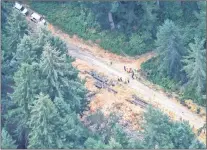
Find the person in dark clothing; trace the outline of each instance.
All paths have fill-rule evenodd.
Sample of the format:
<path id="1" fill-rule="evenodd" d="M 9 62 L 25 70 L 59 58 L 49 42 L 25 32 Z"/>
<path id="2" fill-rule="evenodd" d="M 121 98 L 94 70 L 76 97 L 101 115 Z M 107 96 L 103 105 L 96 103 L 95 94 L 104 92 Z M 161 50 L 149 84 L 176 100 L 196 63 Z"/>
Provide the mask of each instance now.
<path id="1" fill-rule="evenodd" d="M 132 79 L 134 79 L 134 72 L 132 70 Z"/>
<path id="2" fill-rule="evenodd" d="M 132 71 L 132 68 L 130 68 L 129 73 L 133 72 Z"/>

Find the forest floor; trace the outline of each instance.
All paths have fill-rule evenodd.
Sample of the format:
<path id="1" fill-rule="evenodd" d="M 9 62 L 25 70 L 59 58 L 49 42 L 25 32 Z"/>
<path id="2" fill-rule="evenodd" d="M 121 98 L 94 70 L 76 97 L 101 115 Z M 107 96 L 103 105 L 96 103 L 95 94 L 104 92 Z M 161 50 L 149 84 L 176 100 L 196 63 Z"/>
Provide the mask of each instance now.
<path id="1" fill-rule="evenodd" d="M 79 76 L 86 81 L 86 86 L 88 90 L 92 91 L 96 91 L 97 93 L 92 99 L 90 103 L 90 111 L 94 111 L 98 109 L 101 109 L 103 113 L 108 114 L 112 112 L 118 112 L 122 114 L 124 119 L 131 124 L 134 129 L 141 127 L 139 125 L 141 120 L 144 109 L 139 106 L 133 104 L 126 100 L 131 99 L 133 94 L 137 95 L 141 99 L 155 107 L 160 108 L 164 112 L 169 115 L 171 119 L 176 120 L 183 120 L 188 121 L 193 128 L 195 132 L 205 124 L 206 120 L 205 114 L 205 110 L 206 109 L 202 108 L 201 115 L 192 112 L 192 111 L 180 104 L 178 99 L 176 99 L 174 95 L 170 95 L 166 93 L 161 89 L 151 83 L 142 77 L 138 80 L 133 80 L 129 74 L 124 71 L 124 65 L 131 68 L 140 70 L 141 64 L 156 55 L 153 51 L 140 56 L 136 59 L 132 57 L 126 56 L 119 56 L 115 54 L 109 52 L 101 48 L 97 44 L 90 41 L 85 41 L 81 39 L 76 36 L 71 37 L 63 32 L 49 23 L 48 28 L 54 35 L 59 37 L 67 43 L 68 47 L 68 54 L 71 56 L 76 58 L 76 60 L 73 64 L 80 72 Z M 85 70 L 89 71 L 94 70 L 99 73 L 104 75 L 116 82 L 118 77 L 122 77 L 124 79 L 130 79 L 130 82 L 126 84 L 122 83 L 116 84 L 114 88 L 118 93 L 116 94 L 110 92 L 106 89 L 99 89 L 95 87 L 93 78 L 87 74 L 84 73 Z M 204 142 L 206 141 L 205 133 L 202 132 L 198 138 Z"/>

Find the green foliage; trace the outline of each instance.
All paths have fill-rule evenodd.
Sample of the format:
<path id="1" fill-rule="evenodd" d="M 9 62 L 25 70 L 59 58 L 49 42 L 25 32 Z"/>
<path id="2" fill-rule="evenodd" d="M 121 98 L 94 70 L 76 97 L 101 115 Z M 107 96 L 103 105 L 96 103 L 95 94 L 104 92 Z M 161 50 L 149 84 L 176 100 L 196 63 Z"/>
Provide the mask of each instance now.
<path id="1" fill-rule="evenodd" d="M 196 137 L 191 128 L 189 124 L 185 122 L 174 122 L 170 120 L 168 116 L 164 114 L 160 111 L 155 109 L 152 109 L 151 106 L 145 114 L 144 113 L 145 123 L 143 124 L 144 132 L 143 131 L 144 139 L 144 143 L 143 143 L 146 147 L 147 148 L 164 148 L 183 149 L 187 149 L 191 147 L 203 148 L 204 146 L 203 144 L 197 141 Z"/>
<path id="2" fill-rule="evenodd" d="M 129 42 L 129 46 L 131 50 L 130 51 L 131 54 L 137 54 L 135 53 L 139 54 L 142 54 L 145 49 L 146 46 L 144 41 L 143 40 L 143 39 L 140 35 L 136 34 L 132 34 L 132 36 L 130 38 Z"/>
<path id="3" fill-rule="evenodd" d="M 172 90 L 173 92 L 176 88 L 177 87 L 176 84 L 179 84 L 177 82 L 169 78 L 166 73 L 164 74 L 162 73 L 161 75 L 157 70 L 157 69 L 159 65 L 159 58 L 157 57 L 155 57 L 151 59 L 141 65 L 142 70 L 147 74 L 147 78 L 151 81 L 156 84 L 158 84 L 163 87 L 163 88 L 167 90 Z"/>
<path id="4" fill-rule="evenodd" d="M 159 68 L 160 73 L 166 72 L 169 76 L 175 79 L 179 79 L 181 75 L 181 73 L 180 71 L 182 67 L 181 60 L 182 55 L 185 53 L 181 36 L 177 26 L 171 21 L 170 20 L 166 20 L 162 26 L 160 26 L 160 27 L 157 34 L 157 39 L 156 43 L 159 56 L 162 61 L 160 61 Z"/>
<path id="5" fill-rule="evenodd" d="M 168 116 L 164 115 L 163 115 L 161 111 L 157 111 L 151 108 L 148 111 L 144 116 L 146 123 L 143 125 L 144 129 L 144 134 L 145 138 L 144 142 L 147 148 L 151 149 L 154 148 L 173 148 L 174 146 L 172 141 L 171 140 L 170 132 L 172 125 L 172 124 L 169 120 Z"/>
<path id="6" fill-rule="evenodd" d="M 124 129 L 119 123 L 120 118 L 114 114 L 112 114 L 108 117 L 105 117 L 102 112 L 98 111 L 97 112 L 87 117 L 88 127 L 93 132 L 95 137 L 97 137 L 96 140 L 101 142 L 98 143 L 103 143 L 108 146 L 106 147 L 108 148 L 127 148 L 128 144 L 129 138 L 127 134 L 124 130 Z M 95 140 L 96 139 L 91 139 L 90 140 L 92 143 L 96 141 Z M 90 143 L 89 141 L 89 145 L 91 145 Z M 102 144 L 99 145 L 103 146 Z"/>
<path id="7" fill-rule="evenodd" d="M 17 48 L 17 44 L 19 43 L 21 39 L 27 31 L 27 24 L 25 18 L 16 10 L 12 10 L 10 15 L 8 16 L 7 21 L 5 24 L 5 33 L 2 34 L 5 34 L 5 39 L 3 39 L 3 40 L 5 44 L 3 44 L 3 48 L 5 51 L 8 58 L 12 57 L 15 52 Z"/>
<path id="8" fill-rule="evenodd" d="M 1 132 L 1 148 L 4 149 L 16 149 L 17 147 L 17 145 L 16 145 L 14 140 L 12 138 L 10 134 L 9 136 L 9 133 L 3 128 Z"/>
<path id="9" fill-rule="evenodd" d="M 73 3 L 75 2 L 67 3 L 61 3 L 51 2 L 46 5 L 42 2 L 40 3 L 34 1 L 31 5 L 33 9 L 46 16 L 47 20 L 51 22 L 55 25 L 59 27 L 63 30 L 71 35 L 77 34 L 80 37 L 84 39 L 95 41 L 100 38 L 100 46 L 113 52 L 119 54 L 127 54 L 132 56 L 135 55 L 139 55 L 144 53 L 150 50 L 153 44 L 151 37 L 139 36 L 134 40 L 135 36 L 132 36 L 134 42 L 130 42 L 129 39 L 132 35 L 126 35 L 117 31 L 111 32 L 107 30 L 101 30 L 100 27 L 108 29 L 106 23 L 109 22 L 106 14 L 110 11 L 114 13 L 118 11 L 118 7 L 121 7 L 119 3 L 95 3 L 91 4 L 83 3 Z M 128 42 L 134 43 L 130 45 L 134 47 L 132 48 L 128 49 Z M 93 12 L 97 10 L 97 9 L 102 13 L 98 14 Z M 145 47 L 142 41 L 147 42 L 147 46 Z M 124 11 L 129 11 L 130 9 L 128 8 Z M 143 28 L 143 32 L 148 33 Z M 133 44 L 137 44 L 135 48 Z M 103 17 L 107 19 L 104 21 Z M 148 12 L 153 10 L 149 9 Z M 138 44 L 142 43 L 142 46 Z M 128 19 L 127 15 L 125 18 Z M 104 10 L 102 12 L 99 10 Z M 131 6 L 133 6 L 133 2 L 132 4 Z M 147 19 L 143 20 L 144 21 Z M 126 27 L 129 28 L 131 27 Z"/>
<path id="10" fill-rule="evenodd" d="M 77 78 L 78 73 L 76 69 L 73 68 L 71 64 L 67 62 L 67 58 L 65 54 L 61 54 L 61 51 L 58 50 L 53 47 L 48 43 L 47 42 L 43 48 L 43 52 L 41 58 L 40 65 L 41 73 L 41 77 L 45 79 L 43 84 L 44 84 L 45 89 L 44 87 L 43 91 L 48 92 L 52 100 L 56 97 L 63 97 L 68 104 L 70 104 L 71 109 L 76 110 L 76 112 L 80 113 L 84 108 L 86 104 L 85 95 L 86 91 L 84 87 L 80 81 Z"/>
<path id="11" fill-rule="evenodd" d="M 58 118 L 57 110 L 55 106 L 51 100 L 48 95 L 43 95 L 41 92 L 40 95 L 38 95 L 36 100 L 34 101 L 32 106 L 31 107 L 31 117 L 29 122 L 28 122 L 30 129 L 31 127 L 31 131 L 29 134 L 29 144 L 28 148 L 61 148 L 62 144 L 57 130 L 55 125 L 54 125 L 58 119 L 57 116 Z"/>
<path id="12" fill-rule="evenodd" d="M 12 9 L 12 3 L 8 3 L 2 2 L 1 9 L 2 7 L 2 19 L 1 17 L 2 24 L 1 41 L 2 57 L 2 61 L 1 59 L 2 65 L 2 81 L 3 81 L 1 85 L 3 90 L 2 91 L 2 97 L 7 96 L 8 89 L 12 89 L 11 88 L 10 86 L 13 81 L 12 77 L 14 73 L 17 69 L 17 65 L 12 63 L 15 62 L 13 57 L 14 57 L 16 50 L 16 48 L 18 44 L 23 36 L 27 31 L 27 26 L 25 18 L 18 12 Z"/>
<path id="13" fill-rule="evenodd" d="M 206 39 L 206 33 L 205 35 L 206 27 L 206 2 L 201 2 L 203 1 L 199 2 L 198 3 L 199 12 L 197 12 L 195 11 L 194 13 L 196 17 L 197 21 L 195 22 L 199 22 L 196 27 L 196 33 L 199 38 L 200 36 L 200 39 Z"/>
<path id="14" fill-rule="evenodd" d="M 189 147 L 192 143 L 192 142 L 195 138 L 195 134 L 193 133 L 191 128 L 189 124 L 182 122 L 175 122 L 173 126 L 171 130 L 172 130 L 171 137 L 172 137 L 175 148 L 184 149 L 189 148 Z"/>
<path id="15" fill-rule="evenodd" d="M 38 74 L 37 70 L 38 68 L 38 64 L 34 63 L 32 65 L 26 64 L 23 63 L 17 72 L 15 73 L 14 78 L 15 83 L 14 90 L 14 94 L 13 92 L 11 96 L 13 100 L 14 101 L 15 101 L 17 105 L 23 107 L 26 114 L 29 114 L 29 105 L 33 100 L 34 96 L 37 92 L 38 88 Z"/>
<path id="16" fill-rule="evenodd" d="M 17 72 L 15 73 L 14 78 L 15 85 L 14 88 L 14 93 L 11 94 L 11 98 L 13 105 L 9 108 L 8 113 L 6 116 L 6 122 L 7 126 L 12 126 L 11 132 L 16 136 L 14 137 L 18 139 L 18 142 L 24 142 L 25 145 L 27 145 L 26 141 L 28 132 L 28 127 L 27 123 L 30 116 L 30 110 L 29 106 L 32 102 L 34 100 L 34 96 L 38 93 L 38 79 L 37 64 L 33 63 L 32 65 L 26 64 L 23 63 Z"/>
<path id="17" fill-rule="evenodd" d="M 135 149 L 144 149 L 145 147 L 143 144 L 142 140 L 134 138 L 131 138 L 129 141 L 128 147 L 126 148 Z"/>
<path id="18" fill-rule="evenodd" d="M 206 76 L 205 71 L 205 63 L 204 56 L 205 58 L 204 45 L 205 40 L 199 40 L 205 37 L 201 34 L 203 30 L 202 28 L 204 23 L 202 21 L 201 26 L 193 22 L 186 26 L 180 30 L 178 28 L 172 21 L 166 20 L 164 24 L 160 26 L 157 34 L 157 38 L 156 42 L 158 53 L 158 57 L 150 60 L 142 64 L 142 70 L 148 74 L 148 78 L 155 83 L 160 85 L 166 89 L 167 89 L 181 93 L 182 98 L 188 98 L 192 99 L 197 103 L 201 105 L 205 105 L 205 100 L 203 99 L 204 91 L 206 87 L 204 83 L 206 82 L 205 77 Z M 199 11 L 201 13 L 195 12 L 195 17 L 200 18 L 200 20 L 203 20 L 203 11 Z M 194 26 L 198 26 L 198 28 L 190 29 Z M 180 33 L 184 33 L 183 37 Z M 189 52 L 185 51 L 189 48 Z M 185 85 L 187 81 L 187 86 Z"/>
<path id="19" fill-rule="evenodd" d="M 189 148 L 190 149 L 206 149 L 206 146 L 202 143 L 196 139 L 196 140 L 193 141 Z"/>
<path id="20" fill-rule="evenodd" d="M 15 57 L 17 60 L 18 64 L 20 64 L 24 62 L 25 63 L 27 63 L 31 64 L 36 58 L 37 60 L 36 56 L 37 57 L 33 48 L 34 46 L 32 45 L 36 44 L 33 40 L 33 38 L 31 36 L 27 35 L 25 35 L 22 39 L 20 43 L 19 43 L 17 47 L 17 51 Z"/>
<path id="21" fill-rule="evenodd" d="M 60 139 L 61 139 L 63 144 L 62 148 L 83 148 L 83 144 L 88 137 L 89 136 L 88 131 L 82 124 L 79 120 L 77 114 L 71 109 L 69 104 L 68 104 L 61 98 L 56 98 L 54 101 L 54 105 L 56 106 L 59 116 L 58 115 L 59 120 L 57 122 L 57 126 L 55 130 L 57 130 L 57 134 L 60 134 Z"/>
<path id="22" fill-rule="evenodd" d="M 72 67 L 71 63 L 73 59 L 65 54 L 67 51 L 67 45 L 61 40 L 50 33 L 45 29 L 39 29 L 38 27 L 36 32 L 27 32 L 28 28 L 27 23 L 22 14 L 12 8 L 12 4 L 3 2 L 2 17 L 3 22 L 2 31 L 2 73 L 3 101 L 3 113 L 2 148 L 60 148 L 64 149 L 73 148 L 93 148 L 97 149 L 102 148 L 108 149 L 129 148 L 204 148 L 204 145 L 197 140 L 189 125 L 185 123 L 173 122 L 159 111 L 151 109 L 145 114 L 145 122 L 143 125 L 144 131 L 140 137 L 140 133 L 126 130 L 119 122 L 120 117 L 113 115 L 106 117 L 100 112 L 88 117 L 86 125 L 80 122 L 79 116 L 86 107 L 87 103 L 85 98 L 86 90 L 82 82 L 78 77 L 78 71 Z M 186 8 L 178 3 L 171 3 L 160 2 L 159 8 L 152 2 L 142 3 L 144 2 L 96 2 L 92 3 L 86 2 L 73 2 L 69 3 L 63 2 L 32 2 L 31 6 L 40 13 L 46 16 L 47 20 L 71 35 L 75 34 L 84 39 L 88 39 L 93 41 L 100 40 L 100 46 L 113 52 L 119 54 L 127 54 L 133 56 L 139 54 L 145 53 L 153 47 L 158 25 L 162 24 L 168 18 L 180 25 L 185 25 L 183 15 Z M 193 43 L 192 38 L 197 31 L 197 29 L 181 37 L 176 25 L 167 20 L 159 30 L 157 44 L 162 53 L 160 57 L 152 59 L 143 65 L 145 71 L 149 68 L 148 73 L 150 78 L 155 82 L 160 83 L 165 87 L 171 89 L 176 89 L 177 84 L 177 80 L 173 81 L 171 77 L 176 78 L 172 72 L 180 73 L 180 57 L 183 56 L 182 49 L 182 42 L 185 46 L 192 42 L 189 46 L 193 53 L 202 51 L 202 43 L 197 40 Z M 204 39 L 203 28 L 205 24 L 204 20 L 205 12 L 203 5 L 199 3 L 197 12 L 197 3 L 193 3 L 192 8 L 195 12 L 191 13 L 193 21 L 198 20 L 203 21 L 199 27 L 199 38 Z M 164 60 L 167 67 L 160 74 L 156 69 L 160 66 L 162 61 L 160 58 L 168 58 L 163 55 L 169 53 L 171 57 Z M 185 32 L 197 25 L 192 23 L 180 32 Z M 10 95 L 7 95 L 9 85 L 13 85 L 14 92 Z M 203 54 L 199 54 L 199 58 L 203 58 Z M 191 75 L 188 75 L 189 83 L 191 79 Z M 183 41 L 181 41 L 183 37 L 187 38 Z M 109 17 L 111 14 L 112 23 Z M 175 14 L 174 9 L 178 9 Z M 114 28 L 111 27 L 114 22 Z M 187 20 L 191 20 L 190 16 Z M 203 72 L 198 75 L 203 75 Z"/>
<path id="23" fill-rule="evenodd" d="M 99 140 L 96 140 L 90 137 L 89 137 L 84 144 L 85 146 L 85 148 L 90 149 L 88 148 L 95 149 L 103 149 L 107 147 L 104 143 Z"/>
<path id="24" fill-rule="evenodd" d="M 64 57 L 65 56 L 60 57 L 60 52 L 55 50 L 53 47 L 52 48 L 48 42 L 44 47 L 43 50 L 45 51 L 43 51 L 40 63 L 40 67 L 42 71 L 42 76 L 47 79 L 48 90 L 47 90 L 52 98 L 53 98 L 56 96 L 62 96 L 62 94 L 60 92 L 60 84 L 63 84 L 64 82 L 64 78 L 61 78 L 65 75 L 63 73 L 65 68 Z"/>
<path id="25" fill-rule="evenodd" d="M 119 143 L 113 138 L 112 137 L 109 141 L 109 146 L 106 148 L 117 149 L 121 149 L 122 147 L 123 146 Z"/>
<path id="26" fill-rule="evenodd" d="M 185 65 L 183 68 L 187 74 L 188 80 L 189 78 L 188 83 L 191 88 L 192 86 L 194 90 L 195 88 L 195 93 L 198 97 L 202 97 L 202 93 L 206 92 L 204 91 L 206 86 L 206 61 L 205 54 L 206 56 L 206 51 L 203 46 L 205 40 L 200 40 L 199 38 L 195 38 L 195 42 L 189 44 L 189 48 L 190 48 L 187 56 L 184 56 L 183 62 Z M 203 101 L 198 101 L 198 103 L 202 104 L 205 102 Z"/>

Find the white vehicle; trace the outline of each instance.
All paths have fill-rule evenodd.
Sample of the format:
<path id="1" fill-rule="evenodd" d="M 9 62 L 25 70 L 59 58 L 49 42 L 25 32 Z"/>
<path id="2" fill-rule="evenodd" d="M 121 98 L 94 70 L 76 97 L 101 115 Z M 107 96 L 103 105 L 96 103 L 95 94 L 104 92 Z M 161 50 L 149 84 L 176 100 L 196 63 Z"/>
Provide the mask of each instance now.
<path id="1" fill-rule="evenodd" d="M 25 7 L 22 12 L 21 10 L 21 14 L 22 13 L 25 15 L 29 14 L 28 13 L 28 11 Z"/>
<path id="2" fill-rule="evenodd" d="M 22 11 L 23 6 L 20 4 L 16 2 L 15 3 L 14 7 L 19 10 Z"/>
<path id="3" fill-rule="evenodd" d="M 46 23 L 45 19 L 42 19 L 39 23 L 42 25 L 46 25 Z"/>
<path id="4" fill-rule="evenodd" d="M 36 23 L 40 21 L 41 17 L 40 15 L 36 13 L 32 13 L 31 18 L 32 21 Z"/>
<path id="5" fill-rule="evenodd" d="M 27 9 L 22 6 L 22 5 L 16 2 L 15 3 L 14 7 L 19 10 L 20 10 L 22 14 L 27 15 L 28 11 Z"/>

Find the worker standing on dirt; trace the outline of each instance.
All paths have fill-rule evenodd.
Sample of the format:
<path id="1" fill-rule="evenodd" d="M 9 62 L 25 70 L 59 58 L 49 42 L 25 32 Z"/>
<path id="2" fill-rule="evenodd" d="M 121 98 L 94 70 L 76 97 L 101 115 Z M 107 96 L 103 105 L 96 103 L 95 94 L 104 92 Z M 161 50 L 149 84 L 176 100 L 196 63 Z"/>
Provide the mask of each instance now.
<path id="1" fill-rule="evenodd" d="M 125 78 L 124 84 L 127 84 L 127 80 Z"/>
<path id="2" fill-rule="evenodd" d="M 134 79 L 134 72 L 132 70 L 132 79 Z"/>
<path id="3" fill-rule="evenodd" d="M 129 73 L 132 73 L 132 68 L 130 68 Z"/>

